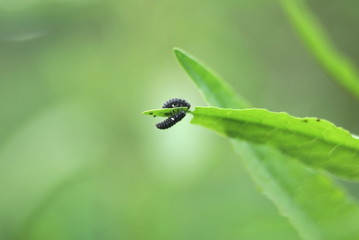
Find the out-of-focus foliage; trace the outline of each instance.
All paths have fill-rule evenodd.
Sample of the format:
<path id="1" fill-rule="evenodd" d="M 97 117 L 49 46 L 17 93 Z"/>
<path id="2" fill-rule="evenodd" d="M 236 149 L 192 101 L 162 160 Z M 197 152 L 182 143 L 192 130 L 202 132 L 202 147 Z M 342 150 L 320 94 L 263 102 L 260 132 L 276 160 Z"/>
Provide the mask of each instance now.
<path id="1" fill-rule="evenodd" d="M 300 0 L 282 0 L 282 4 L 290 19 L 292 21 L 295 28 L 311 52 L 323 66 L 333 77 L 338 83 L 340 85 L 350 93 L 359 98 L 359 75 L 358 71 L 351 61 L 341 54 L 333 45 L 323 29 L 318 22 L 313 14 L 309 10 L 304 1 Z"/>
<path id="2" fill-rule="evenodd" d="M 278 2 L 261 0 L 191 1 L 124 1 L 120 0 L 40 1 L 11 0 L 0 2 L 0 74 L 1 78 L 0 99 L 1 118 L 0 131 L 0 239 L 197 239 L 299 239 L 288 223 L 256 189 L 224 140 L 198 127 L 182 123 L 167 131 L 157 131 L 150 120 L 140 114 L 145 109 L 159 108 L 166 99 L 177 97 L 188 99 L 194 106 L 203 104 L 198 94 L 176 63 L 172 54 L 172 46 L 180 46 L 206 59 L 229 79 L 234 86 L 258 107 L 265 107 L 278 111 L 287 111 L 299 116 L 317 115 L 357 133 L 358 104 L 330 82 L 329 78 L 304 49 L 294 32 Z M 352 30 L 358 26 L 357 2 L 310 0 L 309 4 L 327 29 L 339 48 L 358 65 L 359 57 L 357 46 L 358 33 Z M 358 191 L 354 184 L 349 187 L 355 195 Z"/>

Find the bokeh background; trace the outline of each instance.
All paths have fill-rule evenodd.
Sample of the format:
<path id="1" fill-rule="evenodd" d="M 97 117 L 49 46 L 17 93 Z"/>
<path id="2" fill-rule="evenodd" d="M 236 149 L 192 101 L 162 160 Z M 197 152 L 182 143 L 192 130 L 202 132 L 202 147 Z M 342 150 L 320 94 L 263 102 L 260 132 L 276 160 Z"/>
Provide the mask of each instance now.
<path id="1" fill-rule="evenodd" d="M 297 116 L 314 116 L 327 119 L 355 133 L 359 133 L 358 116 L 358 102 L 337 86 L 308 51 L 297 35 L 278 1 L 258 0 L 186 0 L 178 1 L 156 0 L 152 1 L 138 0 L 9 0 L 0 2 L 0 117 L 0 240 L 127 239 L 174 239 L 241 239 L 245 240 L 272 239 L 298 240 L 299 238 L 288 222 L 255 186 L 225 139 L 201 127 L 189 124 L 190 116 L 168 131 L 158 131 L 153 125 L 159 120 L 140 115 L 142 111 L 159 107 L 171 97 L 182 97 L 191 102 L 192 106 L 205 105 L 199 93 L 175 60 L 172 51 L 175 46 L 180 47 L 200 58 L 219 72 L 244 96 L 256 106 L 276 111 L 286 111 Z M 307 0 L 308 4 L 340 51 L 359 66 L 358 0 Z M 358 192 L 357 185 L 342 183 L 355 196 Z"/>

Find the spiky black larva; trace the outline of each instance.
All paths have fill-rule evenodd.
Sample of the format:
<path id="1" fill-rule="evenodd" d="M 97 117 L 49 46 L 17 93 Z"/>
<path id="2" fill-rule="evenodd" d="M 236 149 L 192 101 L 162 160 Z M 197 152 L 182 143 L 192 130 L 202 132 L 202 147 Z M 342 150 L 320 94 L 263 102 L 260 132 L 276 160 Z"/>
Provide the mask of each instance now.
<path id="1" fill-rule="evenodd" d="M 181 111 L 177 112 L 178 111 L 173 111 L 167 119 L 161 122 L 156 124 L 156 127 L 159 129 L 167 129 L 171 127 L 184 118 L 186 115 L 185 111 Z M 178 98 L 174 98 L 167 101 L 163 104 L 162 108 L 172 108 L 181 107 L 185 107 L 187 108 L 186 112 L 190 107 L 190 103 L 183 99 Z"/>
<path id="2" fill-rule="evenodd" d="M 178 98 L 174 98 L 172 99 L 171 99 L 167 101 L 163 104 L 162 108 L 166 108 L 183 107 L 187 107 L 187 109 L 189 109 L 191 105 L 190 104 L 190 103 L 183 99 Z"/>
<path id="3" fill-rule="evenodd" d="M 161 122 L 156 124 L 156 127 L 159 129 L 167 129 L 171 127 L 181 120 L 186 116 L 186 113 L 183 111 L 179 111 L 181 112 L 176 113 L 170 117 Z"/>

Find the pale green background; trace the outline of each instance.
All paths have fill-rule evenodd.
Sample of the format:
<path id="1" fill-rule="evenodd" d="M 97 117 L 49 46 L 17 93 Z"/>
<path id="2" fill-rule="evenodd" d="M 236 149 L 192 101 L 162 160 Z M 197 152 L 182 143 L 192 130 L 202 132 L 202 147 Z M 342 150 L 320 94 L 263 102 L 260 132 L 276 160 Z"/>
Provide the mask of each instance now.
<path id="1" fill-rule="evenodd" d="M 286 111 L 297 116 L 314 116 L 327 119 L 355 133 L 359 133 L 359 104 L 336 85 L 302 44 L 277 1 L 259 0 L 184 0 L 180 1 L 98 0 L 9 0 L 0 2 L 0 107 L 1 111 L 0 140 L 0 240 L 49 240 L 77 239 L 173 240 L 192 239 L 215 240 L 300 239 L 288 223 L 254 185 L 226 140 L 212 132 L 189 123 L 191 116 L 168 131 L 158 131 L 153 125 L 160 120 L 140 115 L 142 111 L 159 107 L 171 97 L 184 97 L 194 106 L 205 105 L 199 93 L 174 58 L 172 50 L 175 46 L 185 49 L 203 60 L 219 72 L 243 95 L 258 107 L 264 107 L 274 111 Z M 359 62 L 358 1 L 310 0 L 309 5 L 327 31 L 337 47 L 353 61 L 356 67 Z M 356 184 L 345 185 L 355 195 L 359 191 Z"/>

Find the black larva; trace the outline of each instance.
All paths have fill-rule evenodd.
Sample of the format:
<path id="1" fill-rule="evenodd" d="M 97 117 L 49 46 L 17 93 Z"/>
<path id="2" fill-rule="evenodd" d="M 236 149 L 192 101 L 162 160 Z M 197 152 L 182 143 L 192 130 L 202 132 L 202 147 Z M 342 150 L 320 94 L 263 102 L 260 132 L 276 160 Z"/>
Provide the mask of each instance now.
<path id="1" fill-rule="evenodd" d="M 171 99 L 167 101 L 163 104 L 162 108 L 166 108 L 183 107 L 187 107 L 188 110 L 190 107 L 190 103 L 189 103 L 185 100 L 184 99 L 174 98 L 175 99 Z"/>
<path id="2" fill-rule="evenodd" d="M 181 112 L 176 113 L 170 117 L 165 120 L 161 122 L 156 124 L 156 127 L 159 129 L 167 129 L 171 127 L 181 120 L 186 116 L 186 113 L 183 111 L 179 111 Z"/>
<path id="3" fill-rule="evenodd" d="M 186 115 L 185 111 L 182 111 L 178 112 L 174 112 L 165 120 L 155 125 L 159 129 L 166 129 L 171 127 L 184 118 Z M 183 107 L 187 107 L 187 111 L 190 107 L 190 103 L 183 99 L 175 98 L 167 101 L 163 104 L 162 108 L 168 108 Z"/>

